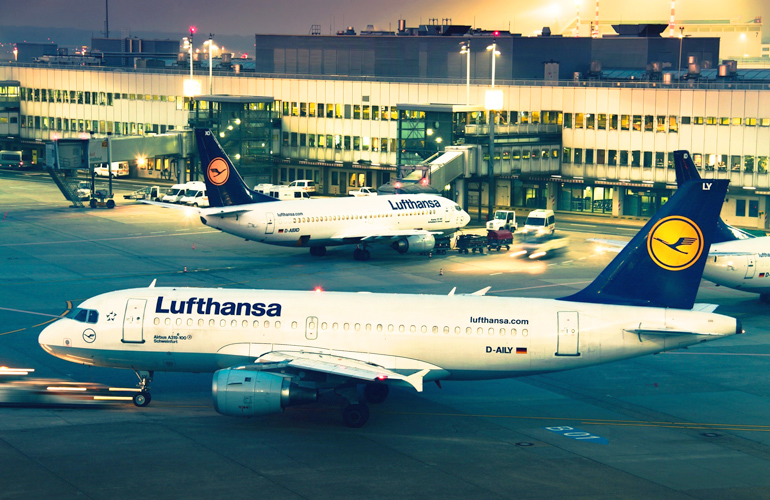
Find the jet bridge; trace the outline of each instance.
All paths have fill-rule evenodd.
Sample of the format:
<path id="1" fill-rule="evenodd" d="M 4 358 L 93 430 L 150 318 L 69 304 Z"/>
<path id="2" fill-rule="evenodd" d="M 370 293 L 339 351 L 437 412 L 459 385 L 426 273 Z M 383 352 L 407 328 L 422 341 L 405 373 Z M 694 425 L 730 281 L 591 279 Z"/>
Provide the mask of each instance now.
<path id="1" fill-rule="evenodd" d="M 477 163 L 481 161 L 482 154 L 480 145 L 464 145 L 462 146 L 449 146 L 442 152 L 420 164 L 421 167 L 404 177 L 404 181 L 418 182 L 423 176 L 427 176 L 431 185 L 440 192 L 445 186 L 459 177 L 468 177 L 479 170 Z"/>

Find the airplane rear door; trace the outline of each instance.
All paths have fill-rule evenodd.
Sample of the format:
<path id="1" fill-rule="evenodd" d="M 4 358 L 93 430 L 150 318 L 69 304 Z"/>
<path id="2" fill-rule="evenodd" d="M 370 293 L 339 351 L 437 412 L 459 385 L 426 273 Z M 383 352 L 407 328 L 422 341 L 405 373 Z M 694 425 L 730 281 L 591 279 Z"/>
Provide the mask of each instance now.
<path id="1" fill-rule="evenodd" d="M 748 255 L 747 258 L 747 265 L 746 270 L 745 279 L 750 279 L 754 277 L 755 271 L 755 259 L 754 255 Z"/>
<path id="2" fill-rule="evenodd" d="M 143 334 L 143 327 L 144 315 L 147 299 L 128 299 L 124 316 L 123 335 L 122 342 L 127 343 L 144 343 Z"/>
<path id="3" fill-rule="evenodd" d="M 318 335 L 318 321 L 317 317 L 306 317 L 306 338 L 309 340 L 316 340 Z"/>
<path id="4" fill-rule="evenodd" d="M 274 214 L 270 212 L 266 213 L 266 229 L 265 234 L 273 234 L 274 230 Z"/>
<path id="5" fill-rule="evenodd" d="M 567 311 L 565 312 L 558 312 L 558 333 L 557 350 L 556 355 L 563 356 L 579 356 L 579 336 L 578 311 Z"/>

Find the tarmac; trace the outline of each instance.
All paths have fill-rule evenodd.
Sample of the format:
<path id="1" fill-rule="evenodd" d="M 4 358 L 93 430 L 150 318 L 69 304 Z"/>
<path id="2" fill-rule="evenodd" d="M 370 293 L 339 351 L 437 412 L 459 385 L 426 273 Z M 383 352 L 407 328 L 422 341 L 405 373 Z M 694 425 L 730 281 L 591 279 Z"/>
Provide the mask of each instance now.
<path id="1" fill-rule="evenodd" d="M 124 402 L 100 405 L 0 406 L 0 499 L 57 499 L 218 498 L 250 496 L 279 499 L 397 498 L 402 499 L 747 499 L 770 498 L 770 310 L 753 295 L 702 282 L 697 301 L 718 304 L 717 312 L 740 318 L 747 333 L 681 350 L 573 371 L 507 380 L 429 384 L 422 393 L 396 388 L 382 405 L 372 405 L 370 422 L 358 430 L 341 425 L 341 399 L 328 392 L 319 403 L 259 418 L 241 419 L 217 415 L 211 403 L 211 374 L 157 373 L 152 386 L 153 404 L 143 409 Z M 643 221 L 602 224 L 557 214 L 559 229 L 568 233 L 572 243 L 568 254 L 545 261 L 519 261 L 504 253 L 435 256 L 399 255 L 388 249 L 376 250 L 369 262 L 354 262 L 349 248 L 334 248 L 319 260 L 302 249 L 282 249 L 245 241 L 210 229 L 176 211 L 121 200 L 123 193 L 137 188 L 116 182 L 116 209 L 71 209 L 46 176 L 0 174 L 0 343 L 0 365 L 31 368 L 33 377 L 132 388 L 137 380 L 131 371 L 78 365 L 47 355 L 36 339 L 43 326 L 86 298 L 111 290 L 147 286 L 156 278 L 161 285 L 310 290 L 320 286 L 325 290 L 434 294 L 469 293 L 490 285 L 489 295 L 558 298 L 574 293 L 593 279 L 613 256 L 597 253 L 588 239 L 605 235 L 627 238 Z"/>

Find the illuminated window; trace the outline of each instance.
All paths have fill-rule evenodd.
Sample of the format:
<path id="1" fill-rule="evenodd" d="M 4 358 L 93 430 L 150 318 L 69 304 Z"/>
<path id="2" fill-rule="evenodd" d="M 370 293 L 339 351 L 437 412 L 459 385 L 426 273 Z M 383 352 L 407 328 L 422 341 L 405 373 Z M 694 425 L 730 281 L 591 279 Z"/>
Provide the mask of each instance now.
<path id="1" fill-rule="evenodd" d="M 332 330 L 336 331 L 337 329 L 338 331 L 338 322 L 337 324 L 336 322 L 332 324 Z"/>
<path id="2" fill-rule="evenodd" d="M 455 326 L 455 334 L 459 334 L 461 333 L 461 329 L 458 325 L 456 328 Z"/>
<path id="3" fill-rule="evenodd" d="M 154 323 L 155 325 L 159 325 L 160 323 L 160 318 L 156 317 L 155 319 L 154 317 Z"/>
<path id="4" fill-rule="evenodd" d="M 265 320 L 263 324 L 265 329 L 270 327 L 270 322 L 267 320 Z"/>
<path id="5" fill-rule="evenodd" d="M 180 326 L 182 322 L 182 319 L 181 318 L 177 318 L 175 322 L 176 326 Z"/>
<path id="6" fill-rule="evenodd" d="M 223 327 L 227 326 L 226 325 L 226 320 L 222 319 L 220 322 L 220 326 Z"/>
<path id="7" fill-rule="evenodd" d="M 291 328 L 294 329 L 298 328 L 297 327 L 297 322 L 295 321 L 294 320 L 291 324 Z M 315 326 L 311 324 L 310 328 L 311 327 L 312 328 Z"/>
<path id="8" fill-rule="evenodd" d="M 192 326 L 193 322 L 192 318 L 188 318 L 187 322 L 187 326 Z"/>
<path id="9" fill-rule="evenodd" d="M 255 320 L 253 323 L 253 327 L 256 328 L 260 327 L 259 326 L 259 320 Z"/>
<path id="10" fill-rule="evenodd" d="M 237 325 L 237 320 L 232 320 L 231 323 L 231 327 L 236 327 Z"/>
<path id="11" fill-rule="evenodd" d="M 443 328 L 443 332 L 444 334 L 448 334 L 450 332 L 450 328 L 447 326 L 446 326 Z"/>
<path id="12" fill-rule="evenodd" d="M 321 325 L 321 329 L 323 330 L 327 330 L 328 326 L 329 325 L 325 322 L 322 322 Z"/>
<path id="13" fill-rule="evenodd" d="M 477 335 L 482 335 L 483 333 L 483 329 L 482 327 L 478 327 L 477 330 Z"/>
<path id="14" fill-rule="evenodd" d="M 214 327 L 215 325 L 215 321 L 214 319 L 210 319 L 209 321 L 209 325 L 210 327 Z"/>
<path id="15" fill-rule="evenodd" d="M 166 326 L 171 324 L 171 322 L 170 318 L 166 318 L 164 322 Z"/>
<path id="16" fill-rule="evenodd" d="M 427 333 L 427 326 L 425 325 L 424 324 L 421 328 L 421 333 Z"/>
<path id="17" fill-rule="evenodd" d="M 403 325 L 399 325 L 399 331 L 400 333 L 404 333 L 405 331 L 405 326 Z"/>
<path id="18" fill-rule="evenodd" d="M 281 323 L 280 321 L 276 321 L 274 324 L 275 329 L 276 328 L 280 328 L 281 327 Z"/>
<path id="19" fill-rule="evenodd" d="M 248 322 L 247 320 L 243 320 L 242 322 L 242 326 L 243 328 L 247 328 L 248 326 Z"/>
<path id="20" fill-rule="evenodd" d="M 466 334 L 470 335 L 471 333 L 472 335 L 472 329 L 471 327 L 467 327 L 466 330 Z"/>

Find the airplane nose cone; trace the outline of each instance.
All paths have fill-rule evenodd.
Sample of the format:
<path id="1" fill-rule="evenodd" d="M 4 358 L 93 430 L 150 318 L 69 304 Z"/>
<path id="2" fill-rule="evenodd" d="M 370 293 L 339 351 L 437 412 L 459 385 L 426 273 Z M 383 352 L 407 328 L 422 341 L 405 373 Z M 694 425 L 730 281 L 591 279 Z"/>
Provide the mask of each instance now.
<path id="1" fill-rule="evenodd" d="M 54 344 L 56 336 L 55 330 L 57 329 L 57 321 L 43 329 L 40 334 L 38 338 L 39 343 L 43 349 L 50 352 L 50 346 Z"/>

